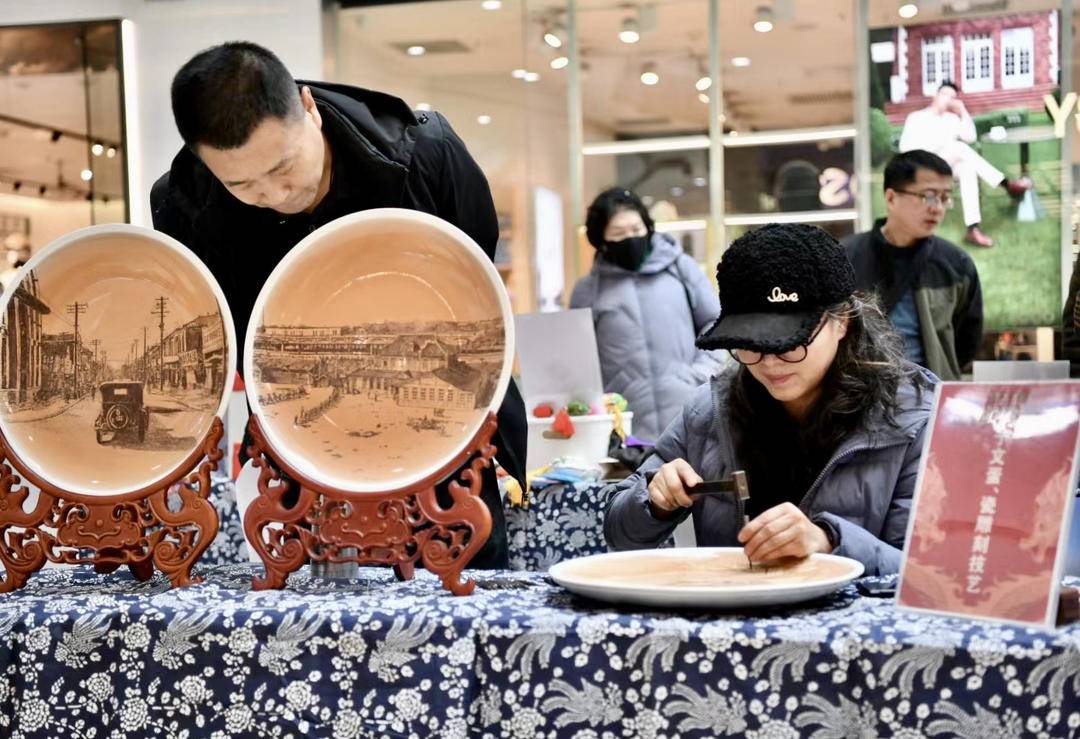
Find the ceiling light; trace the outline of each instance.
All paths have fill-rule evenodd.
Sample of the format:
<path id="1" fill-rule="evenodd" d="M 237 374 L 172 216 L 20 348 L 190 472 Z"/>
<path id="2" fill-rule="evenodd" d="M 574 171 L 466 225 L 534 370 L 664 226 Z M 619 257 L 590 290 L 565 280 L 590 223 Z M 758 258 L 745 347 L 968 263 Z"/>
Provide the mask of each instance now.
<path id="1" fill-rule="evenodd" d="M 707 185 L 707 181 L 706 177 L 698 176 L 693 179 L 694 186 L 699 187 L 703 187 Z"/>
<path id="2" fill-rule="evenodd" d="M 563 26 L 557 24 L 546 29 L 543 36 L 544 42 L 552 48 L 560 48 L 563 46 L 566 32 Z"/>
<path id="3" fill-rule="evenodd" d="M 93 176 L 93 172 L 89 169 L 83 169 L 80 174 L 80 176 L 83 181 L 87 181 L 91 180 Z"/>
<path id="4" fill-rule="evenodd" d="M 100 143 L 94 143 L 91 147 L 91 151 L 94 156 L 101 156 L 104 152 L 104 146 Z"/>
<path id="5" fill-rule="evenodd" d="M 646 63 L 642 68 L 640 79 L 643 85 L 653 86 L 659 83 L 660 78 L 653 63 Z"/>
<path id="6" fill-rule="evenodd" d="M 558 56 L 551 60 L 550 64 L 551 68 L 556 70 L 565 68 L 569 63 L 568 57 L 564 56 Z"/>
<path id="7" fill-rule="evenodd" d="M 406 53 L 411 56 L 422 56 L 426 52 L 426 48 L 421 45 L 414 45 L 410 46 L 406 49 Z"/>
<path id="8" fill-rule="evenodd" d="M 698 98 L 700 102 L 704 104 L 708 104 L 710 100 L 708 95 L 704 93 L 698 93 Z"/>
<path id="9" fill-rule="evenodd" d="M 501 0 L 483 0 L 481 7 L 485 10 L 493 11 L 501 9 L 502 5 Z"/>
<path id="10" fill-rule="evenodd" d="M 516 68 L 511 73 L 512 77 L 519 79 L 524 79 L 527 74 L 527 70 L 520 68 Z"/>
<path id="11" fill-rule="evenodd" d="M 899 7 L 898 12 L 901 18 L 908 19 L 913 18 L 918 14 L 919 10 L 917 5 L 913 3 L 907 3 Z"/>
<path id="12" fill-rule="evenodd" d="M 731 62 L 734 67 L 748 67 L 751 63 L 751 59 L 748 57 L 742 56 L 738 56 L 732 58 Z"/>
<path id="13" fill-rule="evenodd" d="M 682 197 L 685 192 L 684 188 L 677 186 L 672 186 L 669 191 L 672 197 Z"/>
<path id="14" fill-rule="evenodd" d="M 640 39 L 639 25 L 636 19 L 632 18 L 627 18 L 623 21 L 619 37 L 620 41 L 627 44 L 637 43 Z"/>
<path id="15" fill-rule="evenodd" d="M 525 82 L 534 82 L 539 81 L 540 77 L 539 73 L 535 72 L 526 72 L 523 78 Z"/>
<path id="16" fill-rule="evenodd" d="M 117 152 L 115 148 L 114 147 L 110 147 L 106 150 L 106 154 L 107 158 L 114 158 Z"/>
<path id="17" fill-rule="evenodd" d="M 695 88 L 700 92 L 703 92 L 707 90 L 711 87 L 712 81 L 710 77 L 706 75 L 699 78 L 695 84 Z"/>
<path id="18" fill-rule="evenodd" d="M 760 33 L 767 33 L 773 30 L 772 11 L 768 6 L 759 6 L 756 12 L 756 18 L 753 26 L 754 30 Z"/>
<path id="19" fill-rule="evenodd" d="M 432 111 L 432 106 L 428 103 L 421 103 L 417 104 L 417 110 L 428 112 Z"/>
<path id="20" fill-rule="evenodd" d="M 482 114 L 477 117 L 478 124 L 483 125 L 489 125 L 492 121 L 491 115 Z"/>

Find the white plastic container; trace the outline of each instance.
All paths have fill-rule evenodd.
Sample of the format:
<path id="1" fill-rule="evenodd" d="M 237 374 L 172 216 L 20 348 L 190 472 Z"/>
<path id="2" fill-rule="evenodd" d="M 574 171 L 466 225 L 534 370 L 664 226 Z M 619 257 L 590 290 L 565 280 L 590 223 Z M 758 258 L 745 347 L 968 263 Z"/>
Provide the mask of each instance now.
<path id="1" fill-rule="evenodd" d="M 552 430 L 554 416 L 547 418 L 528 417 L 528 443 L 526 468 L 531 471 L 543 466 L 562 456 L 574 456 L 591 465 L 608 456 L 609 442 L 615 419 L 613 413 L 570 417 L 576 431 L 572 437 L 566 438 Z M 624 430 L 628 435 L 632 433 L 633 412 L 623 412 L 622 417 Z"/>

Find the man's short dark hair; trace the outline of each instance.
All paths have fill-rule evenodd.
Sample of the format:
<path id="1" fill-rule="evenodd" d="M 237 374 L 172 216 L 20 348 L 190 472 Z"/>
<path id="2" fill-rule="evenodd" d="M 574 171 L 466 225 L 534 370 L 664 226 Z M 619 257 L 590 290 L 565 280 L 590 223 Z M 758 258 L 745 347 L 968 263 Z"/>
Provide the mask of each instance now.
<path id="1" fill-rule="evenodd" d="M 959 94 L 959 90 L 954 82 L 946 80 L 940 83 L 938 90 L 946 88 L 950 88 Z"/>
<path id="2" fill-rule="evenodd" d="M 926 169 L 943 176 L 953 177 L 953 171 L 947 162 L 939 156 L 924 150 L 915 149 L 895 155 L 885 167 L 883 188 L 897 190 L 904 188 L 915 180 L 919 169 Z"/>
<path id="3" fill-rule="evenodd" d="M 650 235 L 655 229 L 655 225 L 644 204 L 636 194 L 626 188 L 616 187 L 604 191 L 597 196 L 587 210 L 586 221 L 586 235 L 588 240 L 594 247 L 599 248 L 604 244 L 603 234 L 612 216 L 621 211 L 627 210 L 636 211 L 641 217 Z"/>
<path id="4" fill-rule="evenodd" d="M 234 149 L 246 143 L 255 129 L 268 117 L 289 120 L 297 118 L 303 113 L 297 84 L 280 59 L 269 50 L 250 42 L 228 42 L 199 53 L 185 64 L 175 76 L 171 89 L 172 107 L 177 127 L 187 146 L 193 149 L 198 143 L 218 149 Z"/>

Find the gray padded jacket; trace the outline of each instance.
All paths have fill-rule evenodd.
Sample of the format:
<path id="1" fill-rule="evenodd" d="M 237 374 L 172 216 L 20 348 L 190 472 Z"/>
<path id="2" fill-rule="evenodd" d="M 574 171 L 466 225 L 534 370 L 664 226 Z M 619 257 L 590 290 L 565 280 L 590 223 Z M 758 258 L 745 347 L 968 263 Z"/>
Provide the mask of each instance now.
<path id="1" fill-rule="evenodd" d="M 654 233 L 651 252 L 639 270 L 633 273 L 597 257 L 589 274 L 577 282 L 572 294 L 570 308 L 592 308 L 604 390 L 625 395 L 633 415 L 633 432 L 636 437 L 655 441 L 699 386 L 724 365 L 726 354 L 701 351 L 695 345 L 696 336 L 719 315 L 718 294 L 698 265 L 668 236 Z"/>
<path id="2" fill-rule="evenodd" d="M 841 443 L 798 505 L 812 521 L 826 521 L 840 537 L 834 553 L 863 562 L 868 576 L 898 573 L 926 429 L 934 397 L 932 388 L 939 380 L 927 370 L 920 370 L 931 386 L 919 392 L 908 382 L 897 391 L 898 408 L 894 426 L 872 413 L 848 439 Z M 739 546 L 736 536 L 741 527 L 733 500 L 718 496 L 700 496 L 691 507 L 670 520 L 659 520 L 650 514 L 644 473 L 674 459 L 683 458 L 706 480 L 725 478 L 742 468 L 729 432 L 728 394 L 734 369 L 717 376 L 697 390 L 693 398 L 661 436 L 655 453 L 634 474 L 607 491 L 610 496 L 604 524 L 607 545 L 614 550 L 653 548 L 663 541 L 692 510 L 698 546 Z"/>

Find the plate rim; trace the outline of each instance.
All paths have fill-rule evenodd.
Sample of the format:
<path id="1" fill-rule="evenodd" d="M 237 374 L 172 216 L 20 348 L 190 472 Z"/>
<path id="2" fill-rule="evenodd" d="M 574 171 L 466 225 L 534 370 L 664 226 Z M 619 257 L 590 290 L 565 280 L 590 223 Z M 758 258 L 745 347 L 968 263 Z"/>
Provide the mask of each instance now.
<path id="1" fill-rule="evenodd" d="M 736 597 L 741 595 L 778 594 L 789 594 L 822 587 L 838 587 L 853 581 L 865 574 L 865 566 L 856 559 L 830 553 L 812 553 L 809 558 L 818 559 L 837 560 L 857 566 L 854 574 L 839 576 L 811 583 L 801 583 L 779 584 L 766 588 L 759 586 L 665 586 L 606 583 L 583 584 L 558 571 L 565 570 L 571 563 L 598 558 L 618 559 L 647 552 L 654 552 L 661 557 L 672 557 L 692 552 L 691 557 L 698 558 L 714 552 L 743 552 L 742 547 L 675 547 L 677 548 L 625 550 L 601 553 L 564 560 L 552 566 L 548 572 L 549 576 L 564 589 L 573 590 L 566 583 L 609 593 L 632 591 L 644 595 L 715 596 Z"/>
<path id="2" fill-rule="evenodd" d="M 218 406 L 202 436 L 209 432 L 214 417 L 223 419 L 232 393 L 229 371 L 235 373 L 238 354 L 235 327 L 231 311 L 219 283 L 202 260 L 188 247 L 167 233 L 136 224 L 118 223 L 114 224 L 99 224 L 80 228 L 58 237 L 41 248 L 21 267 L 12 279 L 12 285 L 20 286 L 29 272 L 38 268 L 41 263 L 68 249 L 77 247 L 86 240 L 118 235 L 145 239 L 154 245 L 170 249 L 189 264 L 201 275 L 215 297 L 223 324 L 229 360 Z M 195 451 L 190 449 L 162 474 L 145 484 L 90 491 L 69 489 L 46 470 L 33 466 L 32 471 L 51 486 L 69 493 L 90 498 L 124 497 L 137 493 L 175 476 L 176 467 Z M 0 430 L 14 453 L 24 463 L 33 463 L 36 455 L 27 453 L 26 449 L 7 432 L 8 423 L 0 413 Z M 16 289 L 6 289 L 0 297 L 0 323 L 5 322 L 9 304 L 16 294 Z M 201 447 L 203 442 L 201 437 L 196 448 Z"/>
<path id="3" fill-rule="evenodd" d="M 257 416 L 263 433 L 278 453 L 292 453 L 292 446 L 278 435 L 272 424 L 267 423 L 256 394 L 253 369 L 255 333 L 258 327 L 257 316 L 261 316 L 270 295 L 291 266 L 314 244 L 333 233 L 363 223 L 384 221 L 390 219 L 422 224 L 442 232 L 463 247 L 481 267 L 497 297 L 503 323 L 504 339 L 503 361 L 495 391 L 487 410 L 462 434 L 460 443 L 438 461 L 396 479 L 382 482 L 357 482 L 323 474 L 306 455 L 298 453 L 285 461 L 311 481 L 341 492 L 361 494 L 387 493 L 403 491 L 437 473 L 466 448 L 486 420 L 487 412 L 497 412 L 509 386 L 513 361 L 515 341 L 512 309 L 507 291 L 495 266 L 478 244 L 460 228 L 438 216 L 405 208 L 373 208 L 344 215 L 321 226 L 292 247 L 278 263 L 261 288 L 251 313 L 244 342 L 243 373 L 245 392 L 252 414 Z"/>

